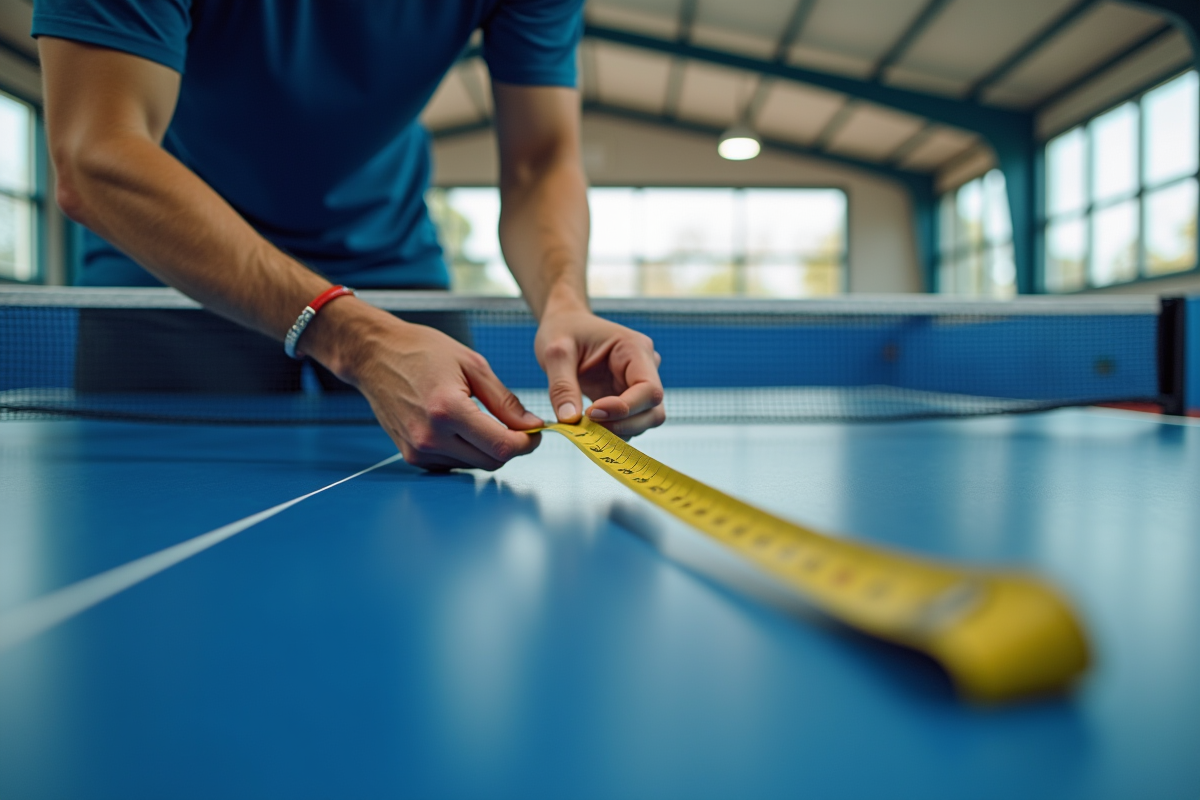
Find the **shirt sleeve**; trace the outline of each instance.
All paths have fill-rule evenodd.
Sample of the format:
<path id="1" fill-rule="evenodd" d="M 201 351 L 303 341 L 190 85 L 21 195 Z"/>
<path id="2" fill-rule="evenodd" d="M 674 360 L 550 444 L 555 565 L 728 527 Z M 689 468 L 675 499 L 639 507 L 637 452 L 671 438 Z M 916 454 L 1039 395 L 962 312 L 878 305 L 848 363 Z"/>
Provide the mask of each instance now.
<path id="1" fill-rule="evenodd" d="M 52 36 L 118 50 L 162 64 L 182 74 L 187 54 L 187 40 L 191 25 L 190 8 L 191 0 L 36 0 L 33 17 L 32 33 L 33 37 Z"/>
<path id="2" fill-rule="evenodd" d="M 502 0 L 482 26 L 484 35 L 483 54 L 493 79 L 499 82 L 519 85 L 576 86 L 576 50 L 583 31 L 583 0 Z"/>

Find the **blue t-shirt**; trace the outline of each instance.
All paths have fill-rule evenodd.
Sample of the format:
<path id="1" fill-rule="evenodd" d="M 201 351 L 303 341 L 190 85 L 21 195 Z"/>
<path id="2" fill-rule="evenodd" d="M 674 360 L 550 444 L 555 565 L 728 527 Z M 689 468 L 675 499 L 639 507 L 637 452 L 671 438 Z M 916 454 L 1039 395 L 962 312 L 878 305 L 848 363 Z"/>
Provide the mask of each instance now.
<path id="1" fill-rule="evenodd" d="M 317 271 L 351 286 L 446 287 L 449 278 L 423 198 L 430 176 L 429 140 L 417 117 L 475 29 L 483 29 L 483 53 L 494 81 L 522 85 L 575 86 L 575 51 L 582 28 L 581 0 L 36 0 L 32 35 L 59 37 L 124 51 L 162 64 L 183 74 L 178 104 L 163 145 L 218 192 L 265 238 Z M 88 232 L 80 282 L 92 285 L 155 285 L 159 282 L 106 242 Z"/>

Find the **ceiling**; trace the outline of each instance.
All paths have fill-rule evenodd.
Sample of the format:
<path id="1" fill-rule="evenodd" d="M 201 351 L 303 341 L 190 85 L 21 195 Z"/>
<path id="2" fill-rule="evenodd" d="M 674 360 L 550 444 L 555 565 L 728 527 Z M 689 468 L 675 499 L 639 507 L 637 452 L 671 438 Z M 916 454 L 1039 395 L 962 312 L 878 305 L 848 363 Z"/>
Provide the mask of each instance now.
<path id="1" fill-rule="evenodd" d="M 847 79 L 861 87 L 881 87 L 986 108 L 1027 114 L 1066 93 L 1120 58 L 1182 38 L 1164 17 L 1145 8 L 1111 0 L 671 0 L 587 0 L 587 30 L 580 54 L 582 90 L 587 108 L 695 130 L 723 129 L 745 115 L 769 144 L 903 172 L 934 173 L 977 158 L 988 146 L 980 130 L 947 123 L 872 95 L 830 88 L 829 80 L 798 80 L 796 75 L 764 74 L 763 66 L 779 66 L 812 78 Z M 434 134 L 485 126 L 492 115 L 489 77 L 475 47 L 446 77 L 422 118 Z M 31 14 L 30 0 L 0 0 L 0 60 L 22 60 L 36 69 L 36 44 L 28 36 Z"/>
<path id="2" fill-rule="evenodd" d="M 588 109 L 696 129 L 722 129 L 747 116 L 767 143 L 907 172 L 933 173 L 970 158 L 987 146 L 981 133 L 917 113 L 902 103 L 885 103 L 830 88 L 829 82 L 766 74 L 755 65 L 782 65 L 809 77 L 851 78 L 854 84 L 903 90 L 982 108 L 1028 114 L 1121 58 L 1179 35 L 1162 15 L 1114 0 L 678 0 L 589 0 L 586 7 L 587 30 L 581 50 L 582 89 Z M 423 117 L 435 134 L 485 125 L 490 117 L 488 77 L 475 49 L 447 76 Z M 714 52 L 743 58 L 709 58 Z"/>

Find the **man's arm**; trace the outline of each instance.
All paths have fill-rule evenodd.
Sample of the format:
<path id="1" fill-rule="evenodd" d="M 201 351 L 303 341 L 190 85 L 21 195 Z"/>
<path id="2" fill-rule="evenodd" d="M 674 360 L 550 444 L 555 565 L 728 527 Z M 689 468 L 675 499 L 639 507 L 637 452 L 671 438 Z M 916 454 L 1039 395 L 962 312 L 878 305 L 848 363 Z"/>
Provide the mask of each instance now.
<path id="1" fill-rule="evenodd" d="M 664 422 L 663 392 L 657 369 L 659 360 L 649 337 L 591 314 L 586 296 L 586 263 L 589 226 L 585 180 L 579 150 L 580 116 L 578 91 L 560 87 L 528 87 L 494 83 L 494 92 L 501 167 L 500 185 L 502 202 L 500 236 L 505 258 L 540 324 L 534 350 L 549 379 L 551 400 L 560 421 L 577 421 L 583 408 L 583 392 L 595 401 L 586 414 L 624 437 L 635 435 Z"/>
<path id="2" fill-rule="evenodd" d="M 210 187 L 160 146 L 179 94 L 180 76 L 166 67 L 126 53 L 44 36 L 39 42 L 45 85 L 47 132 L 58 176 L 57 198 L 65 213 L 123 250 L 148 271 L 222 315 L 281 341 L 301 309 L 331 284 L 267 242 Z M 482 357 L 435 330 L 407 323 L 349 296 L 328 305 L 304 334 L 299 347 L 365 393 L 381 422 L 410 463 L 433 468 L 473 466 L 491 469 L 537 445 L 537 438 L 503 427 L 478 409 L 469 398 L 474 394 L 510 428 L 530 428 L 539 424 L 494 375 Z"/>

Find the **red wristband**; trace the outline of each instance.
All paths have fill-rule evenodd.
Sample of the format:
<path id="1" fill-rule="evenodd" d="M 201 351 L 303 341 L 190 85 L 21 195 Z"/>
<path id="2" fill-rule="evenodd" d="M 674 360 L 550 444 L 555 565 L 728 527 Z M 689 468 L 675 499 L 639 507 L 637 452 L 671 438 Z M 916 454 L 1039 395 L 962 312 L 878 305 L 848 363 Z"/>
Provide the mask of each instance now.
<path id="1" fill-rule="evenodd" d="M 355 295 L 355 290 L 342 285 L 337 285 L 331 287 L 320 294 L 306 306 L 288 332 L 285 338 L 284 347 L 286 354 L 293 359 L 303 358 L 303 354 L 297 354 L 296 347 L 300 337 L 308 325 L 322 307 L 332 300 L 345 295 Z"/>

